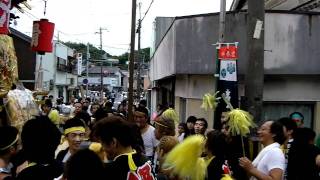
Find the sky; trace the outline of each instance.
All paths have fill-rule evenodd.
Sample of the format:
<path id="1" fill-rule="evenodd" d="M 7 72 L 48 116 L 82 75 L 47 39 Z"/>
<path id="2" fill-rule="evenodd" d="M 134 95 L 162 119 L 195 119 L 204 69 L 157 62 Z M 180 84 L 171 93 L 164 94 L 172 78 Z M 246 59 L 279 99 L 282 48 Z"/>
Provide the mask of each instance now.
<path id="1" fill-rule="evenodd" d="M 32 7 L 31 11 L 25 8 L 24 14 L 15 9 L 11 11 L 20 17 L 15 25 L 10 26 L 30 36 L 32 31 L 32 22 L 46 17 L 51 22 L 55 23 L 55 38 L 65 42 L 67 41 L 84 43 L 85 44 L 90 43 L 97 47 L 100 45 L 99 28 L 103 28 L 102 39 L 103 49 L 111 55 L 120 55 L 129 51 L 131 28 L 131 18 L 132 0 L 47 0 L 46 16 L 44 16 L 44 0 L 27 0 Z M 150 47 L 152 43 L 153 31 L 153 22 L 157 16 L 164 17 L 171 17 L 189 15 L 217 12 L 220 10 L 220 0 L 137 0 L 137 4 L 141 5 L 141 17 L 145 17 L 142 22 L 141 41 L 141 48 Z M 233 0 L 227 0 L 227 11 Z M 137 20 L 140 16 L 139 9 L 139 5 L 137 5 Z M 150 8 L 147 14 L 145 14 L 150 4 Z"/>

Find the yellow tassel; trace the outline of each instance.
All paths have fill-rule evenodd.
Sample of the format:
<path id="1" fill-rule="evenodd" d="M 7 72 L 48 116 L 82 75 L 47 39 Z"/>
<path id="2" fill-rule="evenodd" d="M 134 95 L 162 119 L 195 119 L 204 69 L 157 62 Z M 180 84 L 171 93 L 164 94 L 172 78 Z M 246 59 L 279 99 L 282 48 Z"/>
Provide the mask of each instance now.
<path id="1" fill-rule="evenodd" d="M 203 97 L 203 101 L 201 107 L 202 108 L 206 110 L 204 111 L 208 111 L 208 107 L 209 108 L 213 110 L 215 110 L 218 104 L 216 96 L 219 92 L 217 92 L 213 95 L 210 93 L 206 93 Z"/>
<path id="2" fill-rule="evenodd" d="M 102 149 L 102 145 L 99 143 L 94 142 L 90 144 L 89 149 L 95 152 L 95 153 L 99 153 Z"/>
<path id="3" fill-rule="evenodd" d="M 205 140 L 203 136 L 198 135 L 194 135 L 187 138 L 168 153 L 165 159 L 163 166 L 163 168 L 167 169 L 168 168 L 172 169 L 174 174 L 175 174 L 182 178 L 189 178 L 192 180 L 202 180 L 205 178 L 206 170 L 206 164 L 203 158 L 201 158 L 202 150 L 203 152 L 204 144 Z"/>
<path id="4" fill-rule="evenodd" d="M 179 123 L 179 117 L 175 110 L 171 108 L 168 108 L 170 109 L 165 110 L 161 116 L 166 119 L 170 119 L 174 120 L 175 123 Z"/>
<path id="5" fill-rule="evenodd" d="M 233 180 L 233 178 L 228 174 L 224 174 L 222 178 L 220 179 L 223 180 Z"/>
<path id="6" fill-rule="evenodd" d="M 130 154 L 128 154 L 128 163 L 130 171 L 136 171 L 137 169 L 137 167 L 134 162 L 132 155 L 132 153 Z"/>
<path id="7" fill-rule="evenodd" d="M 252 114 L 251 116 L 248 112 L 238 109 L 233 109 L 228 113 L 229 115 L 229 119 L 228 124 L 230 133 L 233 135 L 238 135 L 245 136 L 250 133 L 250 128 L 253 128 L 257 126 L 254 124 Z"/>

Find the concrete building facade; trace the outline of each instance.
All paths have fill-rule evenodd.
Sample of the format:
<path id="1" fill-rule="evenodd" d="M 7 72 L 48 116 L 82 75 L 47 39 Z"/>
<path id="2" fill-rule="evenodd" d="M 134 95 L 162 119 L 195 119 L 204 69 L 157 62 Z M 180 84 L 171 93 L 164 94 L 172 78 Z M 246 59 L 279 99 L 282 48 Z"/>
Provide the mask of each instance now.
<path id="1" fill-rule="evenodd" d="M 218 41 L 219 15 L 218 13 L 170 18 L 156 18 L 154 50 L 150 64 L 150 78 L 152 82 L 151 108 L 154 112 L 157 104 L 173 104 L 180 114 L 180 120 L 184 121 L 189 115 L 206 118 L 209 122 L 210 127 L 213 127 L 213 112 L 206 112 L 200 107 L 204 93 L 215 91 L 215 78 L 214 78 L 216 55 L 216 47 L 212 45 Z M 317 44 L 320 39 L 319 24 L 320 15 L 315 13 L 290 13 L 281 11 L 266 11 L 264 33 L 265 39 L 264 72 L 265 79 L 263 96 L 264 104 L 264 110 L 262 119 L 273 119 L 285 116 L 294 111 L 300 111 L 305 115 L 305 126 L 317 128 L 320 126 L 320 93 L 320 68 L 318 61 L 320 51 L 317 50 Z M 244 76 L 247 65 L 247 39 L 246 35 L 247 21 L 246 12 L 231 12 L 226 15 L 226 31 L 225 38 L 226 42 L 239 42 L 238 76 L 239 88 L 239 103 L 244 95 Z"/>

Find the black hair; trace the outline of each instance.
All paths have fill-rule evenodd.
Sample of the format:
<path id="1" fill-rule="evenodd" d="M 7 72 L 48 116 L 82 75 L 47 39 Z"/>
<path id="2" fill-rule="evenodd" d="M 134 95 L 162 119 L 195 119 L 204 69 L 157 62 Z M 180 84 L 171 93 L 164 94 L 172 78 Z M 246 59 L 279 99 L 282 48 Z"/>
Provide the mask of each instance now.
<path id="1" fill-rule="evenodd" d="M 108 108 L 106 109 L 110 108 L 110 110 L 113 106 L 113 103 L 111 101 L 107 101 L 105 104 L 105 108 Z"/>
<path id="2" fill-rule="evenodd" d="M 114 137 L 123 147 L 134 146 L 137 142 L 137 137 L 136 139 L 137 134 L 136 129 L 135 129 L 133 124 L 129 122 L 118 116 L 112 116 L 103 119 L 96 123 L 93 129 L 93 133 L 95 137 L 99 138 L 102 142 L 106 144 L 110 144 Z"/>
<path id="3" fill-rule="evenodd" d="M 206 147 L 214 156 L 219 157 L 225 157 L 226 155 L 227 144 L 226 139 L 226 135 L 222 133 L 223 132 L 216 130 L 214 130 L 207 133 Z"/>
<path id="4" fill-rule="evenodd" d="M 147 105 L 147 101 L 143 99 L 139 102 L 139 106 L 141 104 L 145 106 Z"/>
<path id="5" fill-rule="evenodd" d="M 125 106 L 126 104 L 127 106 L 127 100 L 125 99 L 120 103 Z"/>
<path id="6" fill-rule="evenodd" d="M 74 103 L 74 105 L 77 104 L 81 104 L 81 108 L 83 105 L 81 102 L 81 100 L 78 100 L 78 101 Z"/>
<path id="7" fill-rule="evenodd" d="M 159 107 L 159 110 L 167 109 L 166 108 L 164 105 L 160 104 L 157 105 L 157 107 Z"/>
<path id="8" fill-rule="evenodd" d="M 293 115 L 297 114 L 298 115 L 302 118 L 301 121 L 303 122 L 304 121 L 304 117 L 302 113 L 298 112 L 294 112 L 289 115 L 289 116 L 292 120 L 293 116 Z"/>
<path id="9" fill-rule="evenodd" d="M 185 135 L 184 134 L 184 138 L 185 138 L 190 135 L 190 132 L 188 128 L 186 123 L 179 123 L 179 125 L 177 125 L 183 127 Z"/>
<path id="10" fill-rule="evenodd" d="M 104 108 L 100 106 L 96 112 L 93 116 L 95 117 L 96 121 L 96 122 L 106 117 L 108 117 L 108 113 Z"/>
<path id="11" fill-rule="evenodd" d="M 204 122 L 204 127 L 207 128 L 208 126 L 207 120 L 203 118 L 200 118 L 196 119 L 196 121 L 200 121 Z"/>
<path id="12" fill-rule="evenodd" d="M 194 116 L 189 116 L 187 119 L 187 123 L 193 123 L 193 125 L 196 121 L 198 119 Z"/>
<path id="13" fill-rule="evenodd" d="M 88 149 L 83 149 L 78 151 L 68 159 L 65 169 L 65 175 L 68 180 L 85 180 L 92 179 L 93 175 L 95 180 L 101 180 L 105 179 L 104 174 L 104 168 L 103 163 L 99 157 L 96 153 Z"/>
<path id="14" fill-rule="evenodd" d="M 42 95 L 42 100 L 44 100 L 49 97 L 45 95 L 43 97 Z"/>
<path id="15" fill-rule="evenodd" d="M 305 144 L 305 145 L 309 143 L 309 141 L 314 140 L 316 136 L 316 133 L 310 128 L 304 127 L 302 128 L 298 128 L 294 131 L 293 136 L 295 144 Z"/>
<path id="16" fill-rule="evenodd" d="M 61 105 L 63 102 L 63 100 L 59 98 L 57 98 L 56 101 L 58 105 Z"/>
<path id="17" fill-rule="evenodd" d="M 287 117 L 282 117 L 284 118 L 280 118 L 278 121 L 284 126 L 285 126 L 287 130 L 295 130 L 297 128 L 297 124 L 291 119 Z"/>
<path id="18" fill-rule="evenodd" d="M 283 144 L 285 141 L 284 131 L 283 126 L 280 122 L 276 121 L 273 121 L 273 122 L 270 127 L 270 133 L 276 135 L 273 138 L 274 141 L 280 144 Z"/>
<path id="19" fill-rule="evenodd" d="M 148 118 L 149 114 L 148 110 L 144 107 L 138 106 L 140 107 L 138 107 L 134 110 L 138 112 L 144 113 L 147 118 Z"/>
<path id="20" fill-rule="evenodd" d="M 46 99 L 44 103 L 44 105 L 45 105 L 50 108 L 54 107 L 53 106 L 51 99 Z"/>
<path id="21" fill-rule="evenodd" d="M 8 153 L 10 149 L 10 147 L 16 147 L 17 145 L 17 138 L 19 131 L 18 133 L 18 129 L 12 126 L 3 126 L 1 127 L 0 128 L 0 156 Z"/>
<path id="22" fill-rule="evenodd" d="M 83 104 L 82 109 L 82 111 L 87 112 L 87 111 L 89 107 L 88 106 L 84 106 Z"/>
<path id="23" fill-rule="evenodd" d="M 86 126 L 84 121 L 78 118 L 73 118 L 71 119 L 66 121 L 63 127 L 64 129 L 65 130 L 72 127 L 78 127 L 80 126 L 85 128 Z"/>
<path id="24" fill-rule="evenodd" d="M 60 143 L 61 138 L 61 134 L 58 128 L 52 123 L 48 117 L 44 116 L 40 116 L 30 120 L 25 123 L 22 130 L 21 137 L 23 149 L 24 152 L 28 161 L 43 164 L 49 163 L 53 161 L 55 155 L 55 151 L 57 147 Z"/>
<path id="25" fill-rule="evenodd" d="M 318 150 L 316 149 L 315 145 L 310 143 L 310 140 L 314 140 L 316 134 L 315 133 L 312 129 L 304 127 L 305 128 L 298 128 L 294 131 L 293 136 L 294 139 L 291 145 L 288 155 L 287 180 L 288 179 L 292 180 L 291 179 L 295 180 L 302 179 L 319 179 L 319 176 L 317 166 L 315 162 L 315 158 L 317 154 Z"/>

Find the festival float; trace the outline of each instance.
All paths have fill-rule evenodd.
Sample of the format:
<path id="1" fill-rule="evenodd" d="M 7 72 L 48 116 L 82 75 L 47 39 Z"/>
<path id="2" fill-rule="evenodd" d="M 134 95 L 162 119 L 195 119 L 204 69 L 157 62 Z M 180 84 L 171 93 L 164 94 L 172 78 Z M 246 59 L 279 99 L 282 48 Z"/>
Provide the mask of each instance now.
<path id="1" fill-rule="evenodd" d="M 28 120 L 39 114 L 39 102 L 36 101 L 34 97 L 38 95 L 46 95 L 49 93 L 41 89 L 41 75 L 36 79 L 35 92 L 25 88 L 21 82 L 19 82 L 18 71 L 18 62 L 12 37 L 9 36 L 10 32 L 9 25 L 11 19 L 17 17 L 9 11 L 14 7 L 21 10 L 20 4 L 24 4 L 26 7 L 29 6 L 25 0 L 0 0 L 0 73 L 0 126 L 9 125 L 14 126 L 21 130 L 24 123 Z M 47 52 L 52 52 L 52 41 L 54 28 L 54 24 L 45 19 L 33 22 L 33 33 L 31 45 L 31 49 L 42 55 Z M 41 72 L 41 65 L 39 68 L 36 72 Z"/>

